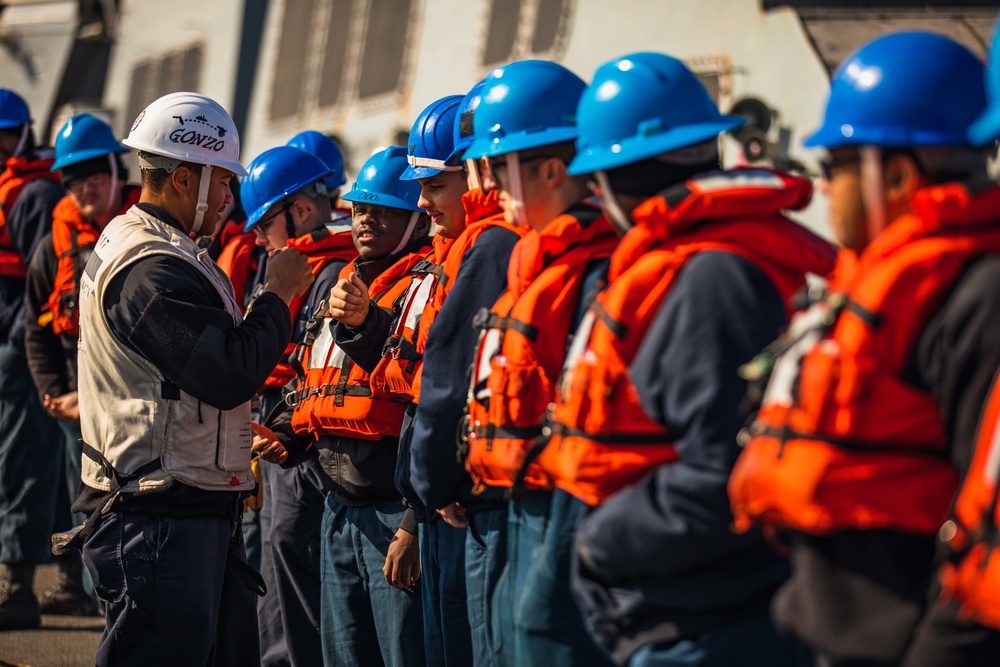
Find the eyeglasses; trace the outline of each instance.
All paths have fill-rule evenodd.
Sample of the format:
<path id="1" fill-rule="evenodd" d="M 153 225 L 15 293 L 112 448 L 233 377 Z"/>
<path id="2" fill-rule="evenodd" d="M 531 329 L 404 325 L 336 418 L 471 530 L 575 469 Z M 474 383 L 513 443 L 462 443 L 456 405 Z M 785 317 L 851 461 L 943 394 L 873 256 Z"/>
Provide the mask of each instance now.
<path id="1" fill-rule="evenodd" d="M 822 178 L 829 182 L 838 170 L 860 164 L 860 154 L 856 153 L 845 153 L 836 155 L 828 155 L 825 159 L 820 160 L 819 165 Z"/>
<path id="2" fill-rule="evenodd" d="M 65 187 L 71 193 L 77 195 L 83 192 L 83 191 L 88 184 L 93 190 L 105 186 L 110 180 L 110 174 L 106 172 L 95 173 L 83 178 L 75 178 L 66 182 Z"/>
<path id="3" fill-rule="evenodd" d="M 250 229 L 255 233 L 262 237 L 267 235 L 270 227 L 276 218 L 285 213 L 290 209 L 290 204 L 286 203 L 283 203 L 282 208 L 277 212 L 266 218 L 260 220 Z"/>
<path id="4" fill-rule="evenodd" d="M 501 178 L 498 170 L 502 169 L 506 170 L 508 163 L 507 159 L 491 157 L 487 157 L 487 164 L 498 186 L 502 189 L 504 179 Z M 527 163 L 539 160 L 550 159 L 556 157 L 550 154 L 537 154 L 526 157 L 519 157 L 519 164 L 523 165 Z"/>

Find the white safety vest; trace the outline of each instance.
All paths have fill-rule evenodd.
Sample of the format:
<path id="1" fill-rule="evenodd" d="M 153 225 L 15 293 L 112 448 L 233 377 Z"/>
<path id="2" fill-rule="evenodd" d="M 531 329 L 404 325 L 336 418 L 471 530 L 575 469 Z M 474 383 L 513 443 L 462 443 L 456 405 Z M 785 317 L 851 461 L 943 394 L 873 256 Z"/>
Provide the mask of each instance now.
<path id="1" fill-rule="evenodd" d="M 126 492 L 159 487 L 174 479 L 199 489 L 226 491 L 251 489 L 254 485 L 250 467 L 251 430 L 249 401 L 227 412 L 210 406 L 170 384 L 153 364 L 123 344 L 112 333 L 102 305 L 107 284 L 124 268 L 141 259 L 155 255 L 168 255 L 186 261 L 208 279 L 216 288 L 237 326 L 242 320 L 228 277 L 192 239 L 135 206 L 113 220 L 103 232 L 88 263 L 80 284 L 79 403 L 83 441 L 101 453 L 119 474 L 127 474 L 158 458 L 161 468 L 123 487 Z M 111 482 L 97 463 L 85 455 L 82 462 L 82 480 L 93 488 L 108 490 Z"/>

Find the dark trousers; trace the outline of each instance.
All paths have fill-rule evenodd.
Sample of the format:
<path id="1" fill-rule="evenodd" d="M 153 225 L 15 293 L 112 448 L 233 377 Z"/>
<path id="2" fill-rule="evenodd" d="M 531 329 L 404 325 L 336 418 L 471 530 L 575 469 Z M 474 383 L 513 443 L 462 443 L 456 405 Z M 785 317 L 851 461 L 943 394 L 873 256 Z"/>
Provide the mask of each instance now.
<path id="1" fill-rule="evenodd" d="M 465 667 L 472 664 L 472 648 L 466 591 L 465 546 L 467 530 L 454 528 L 441 519 L 435 519 L 427 523 L 419 523 L 422 597 L 425 651 L 428 666 Z"/>
<path id="2" fill-rule="evenodd" d="M 492 633 L 491 601 L 506 561 L 507 509 L 503 508 L 475 512 L 468 516 L 468 534 L 466 538 L 466 584 L 468 599 L 469 622 L 472 638 L 474 667 L 492 667 L 501 665 L 500 653 L 503 649 L 503 638 Z"/>
<path id="3" fill-rule="evenodd" d="M 300 465 L 288 469 L 262 462 L 262 474 L 265 479 L 264 512 L 267 534 L 261 545 L 267 545 L 267 554 L 262 559 L 262 573 L 268 592 L 258 605 L 260 614 L 262 662 L 265 667 L 282 665 L 309 666 L 321 664 L 323 655 L 320 634 L 320 539 L 324 509 L 325 492 L 323 486 L 324 474 L 315 459 L 308 459 Z"/>
<path id="4" fill-rule="evenodd" d="M 55 421 L 42 408 L 23 353 L 16 345 L 0 344 L 0 562 L 8 564 L 45 564 L 51 559 L 51 533 L 69 528 L 68 508 L 65 504 L 63 461 L 65 457 L 64 435 Z M 62 516 L 57 516 L 61 499 Z"/>
<path id="5" fill-rule="evenodd" d="M 405 510 L 401 500 L 354 507 L 341 504 L 328 494 L 322 530 L 321 599 L 321 631 L 325 667 L 408 667 L 425 665 L 420 581 L 404 589 L 396 589 L 387 582 L 382 572 L 390 541 L 400 526 Z"/>
<path id="6" fill-rule="evenodd" d="M 586 505 L 571 495 L 563 492 L 530 491 L 519 502 L 510 504 L 508 531 L 508 563 L 505 575 L 494 601 L 494 611 L 505 623 L 504 653 L 508 667 L 549 667 L 553 665 L 610 666 L 611 662 L 590 638 L 570 591 L 570 564 L 576 529 Z"/>
<path id="7" fill-rule="evenodd" d="M 99 598 L 105 602 L 105 627 L 96 656 L 97 667 L 202 665 L 239 667 L 260 664 L 254 596 L 233 573 L 229 559 L 231 523 L 224 519 L 177 519 L 138 514 L 112 513 L 106 516 L 84 547 L 84 561 L 92 575 Z M 235 557 L 244 558 L 241 546 L 233 548 Z"/>

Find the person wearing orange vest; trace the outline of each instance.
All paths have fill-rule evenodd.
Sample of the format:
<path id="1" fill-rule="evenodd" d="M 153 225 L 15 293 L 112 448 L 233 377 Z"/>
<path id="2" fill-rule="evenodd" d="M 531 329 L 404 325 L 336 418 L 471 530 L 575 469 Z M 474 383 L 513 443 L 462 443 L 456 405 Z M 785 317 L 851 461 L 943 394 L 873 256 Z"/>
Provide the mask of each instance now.
<path id="1" fill-rule="evenodd" d="M 501 638 L 493 628 L 491 600 L 506 559 L 506 513 L 504 489 L 476 487 L 464 469 L 462 452 L 455 436 L 461 424 L 468 391 L 468 370 L 472 364 L 479 332 L 471 325 L 478 312 L 491 307 L 507 287 L 508 269 L 515 242 L 529 231 L 524 212 L 504 203 L 511 191 L 493 180 L 506 228 L 486 230 L 461 257 L 461 266 L 455 270 L 455 284 L 427 333 L 418 405 L 414 417 L 409 479 L 423 505 L 438 512 L 450 526 L 469 529 L 464 541 L 468 616 L 472 641 L 472 665 L 499 665 Z M 464 160 L 471 178 L 478 176 L 477 161 L 488 157 L 482 150 L 482 128 L 502 123 L 507 139 L 502 153 L 539 148 L 573 137 L 573 130 L 565 112 L 574 102 L 573 95 L 584 87 L 578 77 L 557 64 L 526 61 L 505 66 L 487 76 L 479 91 L 475 107 L 459 114 L 453 163 Z M 511 87 L 510 103 L 498 105 L 498 79 L 505 74 Z M 478 227 L 472 224 L 463 235 L 470 240 Z M 457 247 L 450 250 L 448 264 L 458 251 Z"/>
<path id="2" fill-rule="evenodd" d="M 743 436 L 746 443 L 730 479 L 729 492 L 737 528 L 759 525 L 790 533 L 793 575 L 775 597 L 773 611 L 777 625 L 815 648 L 826 665 L 922 665 L 994 664 L 998 653 L 1000 634 L 975 623 L 956 622 L 956 607 L 932 604 L 936 537 L 947 518 L 959 479 L 969 467 L 981 409 L 1000 358 L 996 334 L 1000 321 L 1000 190 L 986 178 L 987 150 L 970 145 L 966 132 L 986 107 L 983 65 L 966 47 L 934 33 L 904 32 L 876 38 L 848 56 L 834 75 L 822 125 L 805 143 L 829 150 L 822 183 L 828 199 L 830 225 L 843 247 L 826 289 L 813 289 L 810 306 L 795 316 L 788 333 L 746 370 L 761 379 L 762 405 Z"/>
<path id="3" fill-rule="evenodd" d="M 283 360 L 273 369 L 262 390 L 259 421 L 268 426 L 267 417 L 282 402 L 285 386 L 297 376 L 288 358 L 304 339 L 308 322 L 326 300 L 342 269 L 358 255 L 348 227 L 332 225 L 330 203 L 324 180 L 330 176 L 330 168 L 317 157 L 296 147 L 282 146 L 265 151 L 251 163 L 239 189 L 248 213 L 244 231 L 255 234 L 256 243 L 268 253 L 280 248 L 293 248 L 306 257 L 315 278 L 308 291 L 290 303 L 293 332 Z M 268 591 L 258 602 L 258 616 L 262 665 L 320 664 L 323 657 L 320 635 L 320 568 L 318 543 L 328 482 L 313 451 L 288 467 L 264 464 L 260 470 L 265 491 L 260 515 L 262 552 L 260 569 Z"/>
<path id="4" fill-rule="evenodd" d="M 369 371 L 339 346 L 341 323 L 333 321 L 346 315 L 331 299 L 328 306 L 313 314 L 303 341 L 291 358 L 298 375 L 294 391 L 284 397 L 288 409 L 274 423 L 276 434 L 264 433 L 256 440 L 263 457 L 290 465 L 315 450 L 328 486 L 320 536 L 321 579 L 320 592 L 320 631 L 325 664 L 366 664 L 424 665 L 420 595 L 420 568 L 416 521 L 393 483 L 400 430 L 407 402 L 372 392 Z M 360 256 L 342 269 L 334 293 L 350 285 L 370 298 L 367 309 L 383 309 L 395 314 L 412 278 L 412 270 L 430 251 L 429 218 L 417 205 L 419 188 L 398 178 L 407 165 L 404 147 L 392 146 L 373 155 L 362 167 L 357 181 L 343 199 L 353 202 L 352 236 Z"/>
<path id="5" fill-rule="evenodd" d="M 103 227 L 138 201 L 139 188 L 126 185 L 127 173 L 118 154 L 129 150 L 116 141 L 110 126 L 90 114 L 76 114 L 66 122 L 56 137 L 54 170 L 60 171 L 68 194 L 60 200 L 53 211 L 52 232 L 41 240 L 28 268 L 26 295 L 26 354 L 38 394 L 49 414 L 56 418 L 65 435 L 65 476 L 68 490 L 67 503 L 75 498 L 80 484 L 81 437 L 77 396 L 77 368 L 79 277 Z M 60 578 L 58 586 L 42 597 L 40 612 L 87 616 L 96 612 L 91 583 L 85 580 L 78 552 L 59 557 Z M 84 523 L 85 515 L 74 515 L 73 525 Z"/>
<path id="6" fill-rule="evenodd" d="M 492 597 L 491 610 L 502 665 L 572 664 L 601 666 L 607 662 L 587 635 L 568 589 L 568 578 L 557 576 L 550 554 L 540 548 L 547 527 L 562 515 L 552 511 L 552 487 L 534 466 L 520 473 L 534 440 L 541 435 L 543 422 L 560 374 L 569 339 L 604 272 L 619 235 L 603 215 L 596 200 L 588 200 L 587 178 L 569 176 L 566 169 L 576 154 L 572 139 L 560 125 L 564 118 L 575 116 L 577 101 L 585 85 L 575 74 L 546 65 L 535 80 L 507 100 L 510 105 L 548 107 L 550 134 L 537 145 L 520 150 L 491 151 L 487 157 L 503 199 L 523 204 L 507 207 L 530 229 L 514 248 L 508 270 L 507 289 L 492 308 L 482 308 L 473 322 L 480 334 L 469 384 L 469 402 L 461 436 L 466 448 L 466 465 L 475 489 L 495 488 L 514 498 L 507 508 L 506 561 Z M 559 105 L 552 104 L 553 83 L 562 84 Z"/>
<path id="7" fill-rule="evenodd" d="M 732 536 L 725 484 L 737 451 L 735 436 L 742 421 L 738 407 L 745 387 L 736 371 L 787 324 L 786 301 L 804 284 L 808 272 L 824 273 L 832 266 L 833 248 L 782 213 L 805 207 L 813 191 L 808 179 L 768 169 L 719 170 L 718 134 L 742 126 L 743 119 L 720 114 L 696 76 L 679 59 L 648 51 L 620 57 L 600 67 L 578 106 L 579 139 L 569 174 L 589 174 L 608 218 L 625 234 L 611 256 L 606 286 L 595 298 L 575 334 L 544 435 L 548 440 L 536 461 L 558 490 L 552 504 L 569 514 L 559 536 L 546 532 L 545 541 L 559 542 L 558 571 L 569 577 L 587 628 L 619 665 L 801 665 L 801 647 L 780 637 L 766 615 L 771 594 L 787 575 L 787 563 L 769 549 L 762 535 Z M 580 521 L 573 539 L 572 522 Z"/>
<path id="8" fill-rule="evenodd" d="M 473 662 L 465 583 L 465 529 L 449 525 L 436 512 L 425 509 L 409 482 L 411 426 L 420 392 L 420 378 L 423 368 L 422 358 L 431 326 L 456 282 L 456 277 L 467 253 L 473 249 L 480 238 L 493 236 L 491 230 L 506 226 L 495 196 L 486 195 L 477 184 L 470 188 L 470 172 L 478 176 L 478 167 L 454 158 L 456 142 L 466 141 L 459 133 L 459 117 L 473 113 L 482 86 L 477 84 L 465 97 L 453 95 L 434 101 L 417 116 L 408 139 L 407 166 L 400 178 L 420 185 L 419 204 L 428 214 L 436 229 L 431 249 L 427 256 L 413 268 L 413 277 L 394 320 L 387 312 L 372 308 L 362 320 L 361 312 L 338 328 L 338 342 L 361 365 L 372 369 L 371 384 L 374 394 L 395 397 L 408 403 L 402 426 L 395 478 L 396 485 L 414 510 L 420 543 L 425 656 L 429 665 L 468 665 Z M 331 305 L 343 308 L 348 302 L 333 295 Z M 479 297 L 491 299 L 487 289 Z"/>
<path id="9" fill-rule="evenodd" d="M 64 194 L 58 173 L 50 171 L 54 160 L 50 150 L 36 145 L 28 105 L 15 92 L 0 88 L 0 561 L 7 569 L 0 583 L 0 630 L 37 627 L 40 621 L 37 600 L 31 588 L 36 566 L 50 561 L 50 533 L 60 525 L 54 523 L 59 512 L 61 476 L 52 466 L 64 459 L 63 434 L 55 421 L 44 411 L 32 380 L 25 349 L 25 294 L 27 262 L 41 240 L 50 230 L 53 210 Z"/>

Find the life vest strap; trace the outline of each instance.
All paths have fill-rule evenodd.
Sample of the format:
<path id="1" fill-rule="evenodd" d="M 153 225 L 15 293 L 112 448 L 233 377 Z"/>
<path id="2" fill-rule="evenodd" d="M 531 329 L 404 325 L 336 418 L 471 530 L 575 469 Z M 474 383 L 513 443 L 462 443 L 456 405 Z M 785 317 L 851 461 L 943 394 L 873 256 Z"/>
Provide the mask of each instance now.
<path id="1" fill-rule="evenodd" d="M 290 407 L 294 408 L 300 403 L 315 396 L 329 396 L 333 395 L 342 396 L 351 396 L 372 397 L 372 392 L 369 386 L 355 385 L 347 385 L 346 380 L 333 384 L 325 383 L 319 386 L 307 386 L 300 390 L 286 394 L 284 398 L 285 403 Z"/>
<path id="2" fill-rule="evenodd" d="M 889 453 L 904 456 L 914 456 L 946 459 L 950 458 L 947 446 L 943 443 L 935 448 L 926 448 L 904 447 L 810 434 L 804 434 L 786 427 L 776 427 L 754 422 L 749 429 L 749 437 L 761 436 L 777 438 L 784 443 L 791 440 L 808 440 L 826 443 L 847 451 L 859 453 L 885 454 Z M 741 440 L 746 441 L 746 437 L 741 434 Z"/>
<path id="3" fill-rule="evenodd" d="M 626 338 L 628 331 L 627 325 L 611 316 L 600 302 L 595 300 L 591 305 L 590 309 L 594 314 L 618 339 L 623 340 Z"/>
<path id="4" fill-rule="evenodd" d="M 498 329 L 502 331 L 512 330 L 516 331 L 530 340 L 535 341 L 539 334 L 539 329 L 533 326 L 512 317 L 502 317 L 487 308 L 481 308 L 473 320 L 473 327 L 481 330 Z"/>

